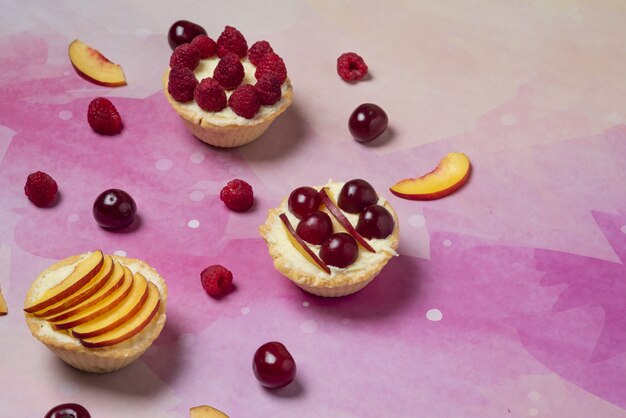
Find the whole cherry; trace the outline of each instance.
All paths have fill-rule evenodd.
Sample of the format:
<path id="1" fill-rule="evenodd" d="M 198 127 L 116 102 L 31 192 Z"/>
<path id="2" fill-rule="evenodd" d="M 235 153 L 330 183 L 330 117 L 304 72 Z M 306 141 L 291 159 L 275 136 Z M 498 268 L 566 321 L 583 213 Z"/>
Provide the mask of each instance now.
<path id="1" fill-rule="evenodd" d="M 295 377 L 296 371 L 296 363 L 292 356 L 283 344 L 275 341 L 271 341 L 260 346 L 256 351 L 253 358 L 253 371 L 256 378 L 263 386 L 273 389 L 282 387 L 292 382 Z"/>
<path id="2" fill-rule="evenodd" d="M 202 34 L 205 35 L 207 34 L 206 30 L 197 24 L 186 20 L 180 20 L 173 23 L 168 32 L 168 43 L 173 51 L 178 46 L 185 43 L 189 43 L 197 36 Z"/>
<path id="3" fill-rule="evenodd" d="M 135 201 L 127 192 L 119 189 L 109 189 L 101 193 L 96 199 L 93 206 L 93 215 L 98 224 L 103 228 L 112 229 L 122 228 L 132 223 L 136 216 L 137 208 Z"/>
<path id="4" fill-rule="evenodd" d="M 56 406 L 49 411 L 45 416 L 45 418 L 91 418 L 91 416 L 87 410 L 87 409 L 80 405 L 75 403 L 64 403 Z"/>

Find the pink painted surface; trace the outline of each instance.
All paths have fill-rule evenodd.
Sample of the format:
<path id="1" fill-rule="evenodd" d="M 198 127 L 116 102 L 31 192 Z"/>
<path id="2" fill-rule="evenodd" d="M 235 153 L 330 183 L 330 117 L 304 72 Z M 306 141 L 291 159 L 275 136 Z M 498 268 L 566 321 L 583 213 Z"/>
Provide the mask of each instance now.
<path id="1" fill-rule="evenodd" d="M 0 371 L 12 381 L 0 391 L 3 415 L 43 416 L 52 405 L 73 401 L 87 406 L 94 416 L 184 417 L 191 406 L 210 403 L 235 417 L 602 417 L 626 417 L 626 169 L 626 88 L 623 82 L 626 8 L 618 2 L 602 1 L 584 5 L 486 1 L 479 8 L 460 2 L 391 3 L 384 13 L 371 13 L 377 3 L 304 2 L 220 5 L 220 20 L 204 2 L 150 2 L 152 14 L 121 0 L 95 6 L 63 1 L 54 7 L 31 0 L 6 7 L 11 18 L 0 33 L 0 279 L 11 313 L 0 319 Z M 103 376 L 83 374 L 64 365 L 30 336 L 19 309 L 33 277 L 55 260 L 96 248 L 140 258 L 152 264 L 167 280 L 170 291 L 168 321 L 161 337 L 139 361 L 119 372 Z M 296 186 L 323 183 L 329 179 L 367 178 L 399 211 L 402 228 L 400 253 L 369 287 L 352 296 L 330 301 L 305 294 L 275 271 L 257 229 L 270 209 Z M 160 80 L 170 53 L 164 34 L 176 18 L 189 18 L 203 25 L 214 38 L 227 23 L 238 27 L 251 42 L 266 38 L 285 59 L 295 88 L 295 103 L 260 140 L 234 151 L 204 146 L 187 132 L 161 93 Z M 466 152 L 474 166 L 469 184 L 452 196 L 433 202 L 407 202 L 391 196 L 386 189 L 400 178 L 424 174 L 450 151 Z M 124 66 L 129 84 L 117 89 L 94 86 L 74 74 L 65 51 L 73 38 L 80 38 Z M 296 359 L 299 373 L 292 386 L 273 392 L 262 389 L 251 374 L 251 357 L 257 347 L 270 339 L 284 342 Z M 141 221 L 130 231 L 118 234 L 99 229 L 90 214 L 94 197 L 110 186 L 127 190 L 136 199 Z M 356 105 L 370 100 L 388 110 L 391 135 L 368 146 L 357 144 L 347 134 L 347 116 Z M 123 117 L 125 129 L 118 137 L 100 137 L 86 123 L 87 103 L 98 95 L 111 97 Z M 52 208 L 36 209 L 22 194 L 26 176 L 37 169 L 50 173 L 60 185 L 61 198 Z M 250 212 L 238 215 L 225 209 L 219 199 L 219 188 L 236 176 L 253 185 L 257 202 Z M 218 302 L 203 294 L 198 272 L 215 262 L 232 269 L 237 289 Z M 372 78 L 354 85 L 343 84 L 334 71 L 335 57 L 350 49 L 362 54 L 370 67 Z"/>

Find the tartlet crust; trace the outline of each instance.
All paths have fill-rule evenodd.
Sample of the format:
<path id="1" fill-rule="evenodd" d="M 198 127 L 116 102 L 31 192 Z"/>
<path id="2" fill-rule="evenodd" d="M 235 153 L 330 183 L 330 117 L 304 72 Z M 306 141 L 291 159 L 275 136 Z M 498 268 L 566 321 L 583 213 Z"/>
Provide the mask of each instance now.
<path id="1" fill-rule="evenodd" d="M 162 277 L 149 265 L 141 260 L 112 255 L 113 261 L 119 261 L 122 265 L 134 264 L 140 267 L 138 271 L 151 271 L 154 278 L 159 281 L 160 295 L 160 303 L 159 310 L 148 326 L 131 338 L 119 344 L 95 349 L 83 347 L 80 343 L 74 344 L 62 341 L 50 335 L 41 335 L 41 323 L 45 320 L 37 318 L 30 314 L 25 313 L 26 322 L 33 336 L 45 345 L 67 363 L 74 367 L 84 371 L 95 373 L 103 373 L 120 369 L 131 363 L 144 353 L 147 349 L 159 335 L 163 328 L 166 320 L 167 287 Z M 74 264 L 83 255 L 75 255 L 57 262 L 40 273 L 31 286 L 26 296 L 24 305 L 31 303 L 35 298 L 35 290 L 41 283 L 47 273 L 52 272 L 60 268 Z"/>

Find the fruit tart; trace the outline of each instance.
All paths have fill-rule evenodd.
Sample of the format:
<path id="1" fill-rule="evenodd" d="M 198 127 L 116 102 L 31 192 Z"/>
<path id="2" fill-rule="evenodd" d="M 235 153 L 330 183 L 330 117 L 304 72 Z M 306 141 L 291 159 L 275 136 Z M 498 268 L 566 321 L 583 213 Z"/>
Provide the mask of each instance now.
<path id="1" fill-rule="evenodd" d="M 158 336 L 163 328 L 166 318 L 165 310 L 167 295 L 167 287 L 162 277 L 151 267 L 143 261 L 114 255 L 107 255 L 97 250 L 86 254 L 72 256 L 56 263 L 38 275 L 28 291 L 24 305 L 27 325 L 34 336 L 67 363 L 80 370 L 97 373 L 110 372 L 126 366 L 142 355 Z"/>
<path id="2" fill-rule="evenodd" d="M 330 182 L 323 186 L 311 187 L 306 186 L 297 188 L 276 208 L 270 209 L 266 221 L 260 228 L 260 232 L 267 244 L 276 269 L 304 290 L 315 295 L 329 297 L 344 296 L 358 291 L 370 283 L 392 257 L 397 255 L 396 250 L 399 243 L 399 224 L 397 215 L 387 200 L 378 195 L 372 186 L 365 180 L 355 179 L 344 183 Z"/>
<path id="3" fill-rule="evenodd" d="M 189 43 L 181 44 L 174 49 L 170 59 L 170 67 L 163 76 L 165 96 L 192 134 L 206 143 L 220 147 L 236 147 L 249 143 L 263 134 L 273 121 L 292 104 L 292 88 L 284 62 L 266 41 L 255 42 L 250 48 L 242 34 L 235 28 L 227 26 L 216 42 L 205 35 L 198 35 Z"/>

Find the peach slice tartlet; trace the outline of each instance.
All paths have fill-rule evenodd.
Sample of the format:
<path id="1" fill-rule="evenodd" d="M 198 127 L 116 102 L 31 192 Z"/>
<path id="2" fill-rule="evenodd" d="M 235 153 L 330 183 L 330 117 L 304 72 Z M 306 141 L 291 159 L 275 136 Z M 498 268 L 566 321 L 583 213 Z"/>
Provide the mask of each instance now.
<path id="1" fill-rule="evenodd" d="M 159 335 L 165 323 L 165 307 L 167 296 L 167 288 L 163 279 L 152 267 L 140 260 L 104 254 L 99 249 L 92 252 L 67 258 L 56 263 L 44 271 L 36 278 L 27 294 L 24 309 L 28 326 L 34 336 L 67 363 L 81 370 L 98 373 L 117 370 L 129 364 L 141 355 Z"/>

